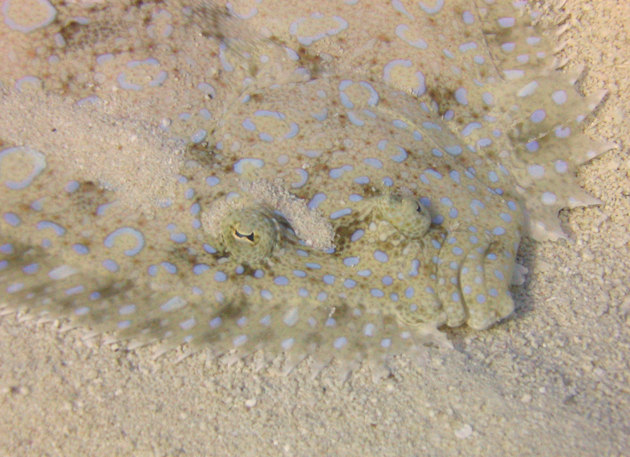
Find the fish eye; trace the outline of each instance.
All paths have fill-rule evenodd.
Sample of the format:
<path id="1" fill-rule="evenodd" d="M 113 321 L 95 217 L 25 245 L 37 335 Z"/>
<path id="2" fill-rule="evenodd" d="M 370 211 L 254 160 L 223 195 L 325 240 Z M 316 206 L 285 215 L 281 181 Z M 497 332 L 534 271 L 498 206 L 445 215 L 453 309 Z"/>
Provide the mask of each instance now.
<path id="1" fill-rule="evenodd" d="M 254 207 L 236 210 L 228 214 L 222 222 L 221 237 L 226 249 L 235 260 L 242 262 L 255 263 L 260 262 L 270 257 L 280 241 L 281 237 L 279 225 L 274 215 L 264 209 Z"/>
<path id="2" fill-rule="evenodd" d="M 249 242 L 254 243 L 255 241 L 255 234 L 254 232 L 250 233 L 240 233 L 238 229 L 234 229 L 234 237 L 238 239 L 248 240 Z"/>

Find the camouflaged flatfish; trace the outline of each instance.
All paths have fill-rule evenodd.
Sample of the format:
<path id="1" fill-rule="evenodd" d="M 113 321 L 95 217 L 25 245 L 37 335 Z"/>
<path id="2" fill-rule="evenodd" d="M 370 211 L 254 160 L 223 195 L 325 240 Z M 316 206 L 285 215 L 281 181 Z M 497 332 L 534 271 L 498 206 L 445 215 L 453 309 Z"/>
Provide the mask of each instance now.
<path id="1" fill-rule="evenodd" d="M 449 344 L 437 327 L 468 325 L 480 331 L 509 316 L 515 308 L 510 290 L 520 238 L 555 239 L 564 236 L 557 217 L 561 208 L 597 203 L 576 185 L 575 168 L 612 146 L 591 141 L 581 133 L 580 124 L 604 95 L 583 98 L 572 88 L 575 77 L 561 73 L 554 52 L 561 31 L 536 25 L 537 16 L 524 1 L 289 2 L 285 0 L 236 1 L 223 5 L 195 1 L 35 2 L 28 11 L 15 0 L 3 3 L 0 35 L 2 98 L 0 130 L 0 304 L 10 311 L 27 308 L 34 317 L 65 317 L 140 343 L 160 341 L 164 350 L 186 343 L 239 357 L 260 349 L 270 358 L 286 352 L 289 368 L 310 354 L 320 367 L 336 357 L 350 367 L 365 359 L 381 367 L 392 354 L 413 354 L 426 343 Z"/>

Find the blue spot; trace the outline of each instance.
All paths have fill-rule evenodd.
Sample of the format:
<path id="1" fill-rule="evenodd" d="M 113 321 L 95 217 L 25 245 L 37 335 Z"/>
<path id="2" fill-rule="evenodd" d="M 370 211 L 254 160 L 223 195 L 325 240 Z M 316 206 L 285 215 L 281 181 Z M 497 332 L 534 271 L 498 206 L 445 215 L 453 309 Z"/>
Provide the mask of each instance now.
<path id="1" fill-rule="evenodd" d="M 322 279 L 326 284 L 330 285 L 334 284 L 335 280 L 336 279 L 334 275 L 324 275 Z"/>
<path id="2" fill-rule="evenodd" d="M 366 164 L 369 165 L 370 165 L 375 168 L 380 169 L 384 166 L 383 165 L 381 161 L 377 159 L 373 158 L 367 158 L 362 161 Z"/>
<path id="3" fill-rule="evenodd" d="M 201 142 L 205 139 L 207 135 L 207 131 L 204 129 L 200 129 L 191 135 L 191 142 L 196 144 Z"/>
<path id="4" fill-rule="evenodd" d="M 377 298 L 381 298 L 385 295 L 384 294 L 382 290 L 374 288 L 376 289 L 371 289 L 371 295 Z"/>
<path id="5" fill-rule="evenodd" d="M 80 187 L 80 183 L 78 181 L 74 180 L 68 183 L 65 188 L 66 192 L 70 193 L 74 192 Z"/>
<path id="6" fill-rule="evenodd" d="M 204 244 L 203 246 L 204 250 L 208 253 L 213 254 L 217 252 L 217 250 L 208 244 Z"/>
<path id="7" fill-rule="evenodd" d="M 467 92 L 465 88 L 461 87 L 462 88 L 458 88 L 455 92 L 455 98 L 458 103 L 462 105 L 468 105 Z M 477 46 L 476 43 L 468 43 L 464 45 L 461 46 L 473 45 L 475 46 L 471 49 L 476 49 Z M 460 45 L 460 49 L 461 51 L 461 47 Z"/>
<path id="8" fill-rule="evenodd" d="M 442 175 L 438 172 L 432 169 L 429 169 L 425 171 L 425 173 L 435 178 L 440 180 L 442 179 Z"/>
<path id="9" fill-rule="evenodd" d="M 227 275 L 223 272 L 221 271 L 219 271 L 215 273 L 215 278 L 214 276 L 215 281 L 220 282 L 225 282 L 227 279 Z"/>
<path id="10" fill-rule="evenodd" d="M 169 274 L 173 274 L 177 273 L 177 268 L 174 264 L 167 262 L 161 262 L 161 264 L 160 264 Z"/>
<path id="11" fill-rule="evenodd" d="M 379 250 L 375 250 L 377 251 L 374 251 L 374 258 L 378 261 L 384 263 L 388 261 L 389 259 L 388 255 L 384 252 Z"/>
<path id="12" fill-rule="evenodd" d="M 336 179 L 340 177 L 346 172 L 352 171 L 353 167 L 349 165 L 345 165 L 339 168 L 333 169 L 329 172 L 330 177 L 334 179 Z"/>
<path id="13" fill-rule="evenodd" d="M 106 259 L 108 260 L 104 260 L 102 264 L 104 268 L 111 272 L 115 272 L 119 270 L 118 264 L 114 261 L 110 259 Z"/>
<path id="14" fill-rule="evenodd" d="M 349 200 L 353 202 L 357 202 L 363 200 L 363 197 L 357 194 L 352 194 L 348 196 Z"/>
<path id="15" fill-rule="evenodd" d="M 355 125 L 361 127 L 365 125 L 365 121 L 364 121 L 358 117 L 357 116 L 353 111 L 348 111 L 347 114 L 349 120 Z"/>
<path id="16" fill-rule="evenodd" d="M 283 276 L 279 276 L 275 278 L 274 279 L 274 283 L 279 286 L 285 286 L 289 284 L 289 280 L 285 277 Z"/>
<path id="17" fill-rule="evenodd" d="M 352 210 L 351 208 L 345 208 L 341 210 L 335 212 L 330 215 L 330 219 L 334 220 L 347 215 L 351 214 Z"/>
<path id="18" fill-rule="evenodd" d="M 308 204 L 309 209 L 316 209 L 321 203 L 327 199 L 327 198 L 326 194 L 322 193 L 317 193 L 310 201 Z"/>
<path id="19" fill-rule="evenodd" d="M 481 124 L 477 122 L 474 122 L 470 123 L 466 126 L 464 128 L 461 132 L 462 136 L 466 137 L 470 135 L 474 130 L 482 128 Z"/>
<path id="20" fill-rule="evenodd" d="M 398 151 L 399 149 L 399 154 L 398 154 L 394 156 L 390 156 L 393 161 L 397 163 L 402 163 L 406 158 L 407 160 L 408 155 L 407 151 L 403 148 L 399 146 L 397 146 Z"/>
<path id="21" fill-rule="evenodd" d="M 340 349 L 346 345 L 348 341 L 347 340 L 345 337 L 340 337 L 335 340 L 334 344 L 333 344 L 336 349 Z"/>
<path id="22" fill-rule="evenodd" d="M 80 255 L 84 255 L 89 253 L 89 248 L 81 244 L 74 244 L 72 247 L 75 252 Z"/>
<path id="23" fill-rule="evenodd" d="M 273 298 L 273 294 L 269 291 L 267 290 L 262 290 L 260 293 L 260 295 L 264 298 L 268 300 L 270 300 Z"/>
<path id="24" fill-rule="evenodd" d="M 348 257 L 343 260 L 344 265 L 351 267 L 356 266 L 359 262 L 360 261 L 359 257 Z"/>
<path id="25" fill-rule="evenodd" d="M 511 17 L 505 17 L 498 19 L 498 21 L 497 21 L 502 28 L 506 28 L 513 27 L 515 24 L 515 18 Z"/>
<path id="26" fill-rule="evenodd" d="M 422 126 L 426 129 L 432 129 L 440 131 L 442 131 L 442 129 L 439 125 L 432 122 L 430 122 L 426 121 L 422 123 Z"/>
<path id="27" fill-rule="evenodd" d="M 361 229 L 359 229 L 352 234 L 351 239 L 352 242 L 356 242 L 357 241 L 363 237 L 365 232 Z"/>
<path id="28" fill-rule="evenodd" d="M 419 272 L 418 268 L 419 270 L 420 263 L 418 259 L 414 259 L 411 263 L 411 270 L 409 273 L 410 276 L 417 276 Z"/>
<path id="29" fill-rule="evenodd" d="M 5 213 L 4 216 L 5 221 L 10 225 L 14 227 L 18 226 L 21 222 L 19 218 L 16 214 L 12 213 Z"/>
<path id="30" fill-rule="evenodd" d="M 531 116 L 531 121 L 534 123 L 539 123 L 543 121 L 546 117 L 546 111 L 542 109 L 538 109 L 533 112 Z"/>
<path id="31" fill-rule="evenodd" d="M 187 241 L 187 236 L 183 233 L 179 232 L 181 233 L 174 233 L 170 235 L 170 239 L 175 242 L 178 243 L 183 243 Z"/>
<path id="32" fill-rule="evenodd" d="M 208 265 L 204 264 L 198 264 L 193 267 L 193 273 L 197 275 L 199 275 L 210 269 L 210 268 Z"/>
<path id="33" fill-rule="evenodd" d="M 264 161 L 260 159 L 252 158 L 244 158 L 235 163 L 233 167 L 234 171 L 238 174 L 242 174 L 248 169 L 252 167 L 260 169 L 264 166 Z"/>
<path id="34" fill-rule="evenodd" d="M 466 51 L 477 49 L 478 47 L 477 43 L 475 42 L 469 42 L 463 44 L 459 46 L 459 51 L 463 53 L 468 52 Z M 461 87 L 458 91 L 462 90 L 462 88 Z M 457 96 L 457 91 L 456 94 Z"/>
<path id="35" fill-rule="evenodd" d="M 526 142 L 526 147 L 529 152 L 534 152 L 538 150 L 539 148 L 539 143 L 536 141 L 532 141 L 527 143 Z"/>
<path id="36" fill-rule="evenodd" d="M 39 265 L 35 263 L 35 264 L 28 265 L 22 268 L 22 271 L 27 274 L 33 274 L 37 272 L 39 268 Z"/>
<path id="37" fill-rule="evenodd" d="M 208 185 L 212 187 L 220 183 L 220 179 L 216 177 L 212 176 L 213 177 L 207 177 L 206 180 L 205 180 Z"/>

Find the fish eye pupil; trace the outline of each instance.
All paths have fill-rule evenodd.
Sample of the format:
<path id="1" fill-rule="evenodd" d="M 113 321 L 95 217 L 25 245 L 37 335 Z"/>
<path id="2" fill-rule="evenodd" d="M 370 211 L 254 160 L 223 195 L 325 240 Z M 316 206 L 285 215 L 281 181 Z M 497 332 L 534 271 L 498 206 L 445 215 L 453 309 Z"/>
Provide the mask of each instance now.
<path id="1" fill-rule="evenodd" d="M 244 238 L 248 240 L 253 243 L 254 241 L 254 233 L 250 233 L 248 234 L 242 233 L 235 229 L 234 231 L 234 235 L 235 237 L 243 239 Z"/>

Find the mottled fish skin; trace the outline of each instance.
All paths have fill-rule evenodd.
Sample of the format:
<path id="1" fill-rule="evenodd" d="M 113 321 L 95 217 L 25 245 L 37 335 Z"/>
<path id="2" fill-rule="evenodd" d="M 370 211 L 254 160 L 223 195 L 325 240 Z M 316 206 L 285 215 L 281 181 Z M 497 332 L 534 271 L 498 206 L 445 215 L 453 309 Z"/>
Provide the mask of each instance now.
<path id="1" fill-rule="evenodd" d="M 508 290 L 522 229 L 522 213 L 516 201 L 502 197 L 496 188 L 491 188 L 475 175 L 488 172 L 474 162 L 480 158 L 463 152 L 466 147 L 451 134 L 438 116 L 406 101 L 408 97 L 376 82 L 326 77 L 304 83 L 286 84 L 244 96 L 215 133 L 223 166 L 233 168 L 237 174 L 280 183 L 332 221 L 335 228 L 337 249 L 317 276 L 328 276 L 330 281 L 358 281 L 357 286 L 347 287 L 350 296 L 365 296 L 354 288 L 363 286 L 369 292 L 362 301 L 375 299 L 389 310 L 399 310 L 409 317 L 411 308 L 419 315 L 415 323 L 427 322 L 424 303 L 440 300 L 448 317 L 448 326 L 460 326 L 466 321 L 475 328 L 483 329 L 512 313 L 513 303 Z M 403 189 L 429 209 L 436 230 L 441 230 L 446 239 L 433 239 L 435 251 L 423 256 L 411 255 L 405 268 L 396 268 L 389 262 L 395 258 L 390 240 L 344 242 L 358 230 L 370 230 L 366 224 L 360 225 L 352 216 L 361 200 L 399 192 Z M 404 274 L 419 262 L 434 282 L 418 290 Z M 214 200 L 237 189 L 237 182 L 225 181 L 213 187 L 208 198 Z M 333 295 L 326 287 L 322 293 Z M 278 173 L 278 164 L 286 170 Z M 428 266 L 436 263 L 435 272 Z"/>
<path id="2" fill-rule="evenodd" d="M 393 354 L 415 354 L 423 344 L 449 344 L 436 327 L 467 325 L 482 330 L 510 315 L 515 307 L 509 290 L 522 235 L 543 239 L 564 237 L 556 215 L 562 207 L 596 203 L 575 183 L 575 166 L 612 147 L 585 139 L 578 126 L 603 97 L 580 98 L 554 59 L 555 36 L 533 22 L 524 2 L 455 1 L 315 4 L 267 0 L 254 4 L 231 2 L 227 7 L 198 1 L 151 2 L 117 2 L 107 7 L 41 3 L 43 21 L 29 24 L 6 8 L 0 30 L 1 55 L 13 63 L 0 69 L 1 107 L 44 105 L 75 103 L 71 112 L 107 129 L 110 121 L 135 139 L 120 145 L 121 149 L 150 145 L 154 126 L 167 140 L 159 157 L 176 166 L 173 181 L 156 180 L 147 189 L 116 172 L 116 163 L 85 172 L 73 167 L 72 151 L 47 150 L 55 140 L 49 131 L 33 135 L 0 120 L 0 306 L 29 309 L 37 316 L 66 317 L 141 343 L 161 341 L 165 350 L 187 342 L 219 354 L 235 350 L 241 356 L 261 348 L 270 357 L 286 352 L 289 368 L 310 354 L 321 367 L 336 356 L 349 369 L 365 358 L 378 368 Z M 187 150 L 178 156 L 170 138 Z M 127 198 L 136 185 L 140 201 Z M 53 112 L 51 125 L 63 129 Z"/>

